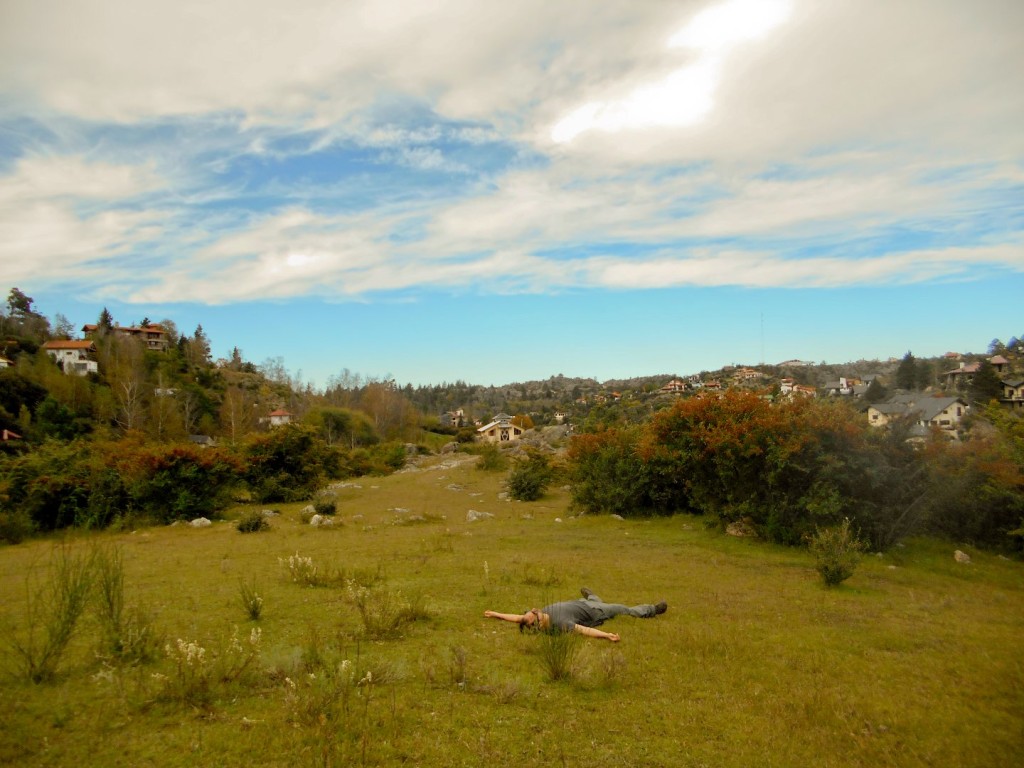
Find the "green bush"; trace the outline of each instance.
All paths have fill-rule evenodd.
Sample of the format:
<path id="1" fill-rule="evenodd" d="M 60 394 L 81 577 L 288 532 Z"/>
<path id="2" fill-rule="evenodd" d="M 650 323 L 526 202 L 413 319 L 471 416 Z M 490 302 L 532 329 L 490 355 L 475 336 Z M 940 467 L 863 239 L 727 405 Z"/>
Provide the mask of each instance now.
<path id="1" fill-rule="evenodd" d="M 16 545 L 33 534 L 34 528 L 32 518 L 22 509 L 5 509 L 0 511 L 0 541 Z"/>
<path id="2" fill-rule="evenodd" d="M 138 464 L 128 469 L 134 473 L 134 480 L 129 487 L 130 494 L 139 509 L 165 523 L 202 516 L 211 517 L 230 504 L 230 496 L 238 480 L 241 465 L 233 456 L 219 449 L 182 445 L 166 447 L 161 446 L 141 448 L 136 458 Z"/>
<path id="3" fill-rule="evenodd" d="M 337 508 L 336 502 L 333 500 L 322 499 L 315 502 L 313 506 L 316 514 L 327 516 L 332 516 L 336 514 Z"/>
<path id="4" fill-rule="evenodd" d="M 523 501 L 533 501 L 540 498 L 553 479 L 554 474 L 549 458 L 545 455 L 535 451 L 529 451 L 525 459 L 517 460 L 506 482 L 507 490 L 511 498 Z"/>
<path id="5" fill-rule="evenodd" d="M 482 443 L 476 451 L 480 457 L 476 468 L 486 471 L 504 471 L 508 465 L 508 459 L 495 443 Z"/>
<path id="6" fill-rule="evenodd" d="M 809 548 L 816 560 L 816 567 L 826 586 L 836 586 L 852 576 L 860 560 L 864 545 L 852 530 L 850 520 L 845 518 L 841 525 L 817 530 L 809 540 Z"/>
<path id="7" fill-rule="evenodd" d="M 262 510 L 249 510 L 241 515 L 236 524 L 237 530 L 242 533 L 248 533 L 265 531 L 271 528 Z"/>
<path id="8" fill-rule="evenodd" d="M 634 429 L 619 430 L 611 429 L 594 433 L 575 436 L 570 443 L 567 455 L 572 504 L 574 508 L 590 513 L 604 513 L 628 516 L 639 514 L 649 514 L 655 510 L 649 493 L 647 468 L 636 452 L 638 431 Z"/>
<path id="9" fill-rule="evenodd" d="M 243 475 L 255 501 L 260 503 L 297 501 L 310 498 L 329 477 L 337 476 L 340 466 L 338 453 L 317 436 L 312 428 L 286 424 L 267 433 L 251 436 L 241 449 L 241 457 L 246 467 Z"/>

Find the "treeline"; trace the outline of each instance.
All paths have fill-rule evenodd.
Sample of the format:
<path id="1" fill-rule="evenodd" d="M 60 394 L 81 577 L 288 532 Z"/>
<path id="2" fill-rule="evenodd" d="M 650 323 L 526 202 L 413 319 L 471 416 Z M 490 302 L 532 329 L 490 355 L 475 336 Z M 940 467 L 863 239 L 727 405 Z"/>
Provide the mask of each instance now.
<path id="1" fill-rule="evenodd" d="M 579 510 L 632 516 L 689 513 L 705 516 L 710 524 L 724 528 L 735 523 L 775 543 L 798 544 L 820 528 L 836 525 L 848 518 L 876 550 L 885 550 L 907 535 L 934 534 L 980 545 L 1020 548 L 1024 514 L 1024 421 L 992 404 L 983 412 L 988 428 L 973 429 L 962 442 L 936 434 L 922 444 L 907 441 L 910 423 L 875 430 L 846 401 L 802 399 L 772 403 L 753 392 L 730 390 L 721 395 L 699 396 L 679 400 L 641 425 L 609 427 L 573 438 L 567 457 L 573 503 Z"/>

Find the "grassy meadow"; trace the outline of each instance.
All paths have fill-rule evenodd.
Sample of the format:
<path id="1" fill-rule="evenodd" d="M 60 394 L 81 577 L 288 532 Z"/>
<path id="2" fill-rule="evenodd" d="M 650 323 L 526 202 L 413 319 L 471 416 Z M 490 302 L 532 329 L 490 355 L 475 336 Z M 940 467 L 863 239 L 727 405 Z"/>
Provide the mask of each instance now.
<path id="1" fill-rule="evenodd" d="M 852 578 L 834 590 L 823 587 L 808 552 L 728 537 L 706 530 L 698 518 L 634 520 L 570 516 L 567 492 L 555 489 L 531 504 L 500 499 L 504 474 L 477 469 L 472 456 L 431 457 L 417 469 L 337 487 L 334 526 L 317 528 L 300 522 L 302 504 L 280 505 L 268 531 L 242 534 L 230 519 L 202 529 L 186 525 L 77 535 L 64 543 L 40 539 L 0 549 L 0 641 L 4 646 L 0 706 L 0 764 L 27 766 L 477 766 L 481 765 L 642 766 L 1010 766 L 1024 755 L 1024 564 L 967 548 L 971 564 L 955 563 L 952 544 L 916 539 L 882 557 L 867 556 Z M 96 590 L 51 678 L 28 682 L 14 646 L 43 645 L 49 602 L 40 596 L 59 563 L 98 555 L 123 572 L 122 635 L 153 658 L 139 663 L 112 649 Z M 584 584 L 611 602 L 669 602 L 669 612 L 653 620 L 617 619 L 603 628 L 621 634 L 620 644 L 580 638 L 563 678 L 553 681 L 545 663 L 549 642 L 482 615 L 485 609 L 513 612 L 576 596 Z M 108 593 L 117 589 L 117 568 L 107 568 Z M 494 516 L 467 522 L 470 509 Z"/>

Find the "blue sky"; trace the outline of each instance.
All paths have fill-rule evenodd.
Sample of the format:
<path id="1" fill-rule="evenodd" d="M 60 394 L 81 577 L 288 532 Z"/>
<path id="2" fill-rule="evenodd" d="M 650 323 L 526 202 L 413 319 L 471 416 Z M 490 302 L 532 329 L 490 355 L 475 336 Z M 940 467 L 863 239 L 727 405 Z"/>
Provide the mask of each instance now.
<path id="1" fill-rule="evenodd" d="M 320 387 L 343 369 L 415 385 L 451 381 L 498 384 L 562 374 L 603 380 L 799 358 L 816 362 L 984 350 L 990 339 L 1024 335 L 1024 45 L 1024 4 L 1013 0 L 650 0 L 482 2 L 478 0 L 209 1 L 95 0 L 74 4 L 15 0 L 0 8 L 0 291 L 18 286 L 51 318 L 59 311 L 77 325 L 95 321 L 104 306 L 123 324 L 170 318 L 184 334 L 202 324 L 218 357 L 237 347 L 254 364 L 280 357 L 291 374 Z"/>

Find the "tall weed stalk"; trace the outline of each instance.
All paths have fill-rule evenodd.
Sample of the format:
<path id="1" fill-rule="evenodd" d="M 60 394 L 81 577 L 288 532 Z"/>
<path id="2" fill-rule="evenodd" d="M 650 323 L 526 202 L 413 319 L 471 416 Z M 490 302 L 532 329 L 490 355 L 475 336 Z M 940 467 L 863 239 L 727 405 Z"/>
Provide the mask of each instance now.
<path id="1" fill-rule="evenodd" d="M 73 553 L 65 544 L 55 550 L 45 582 L 41 585 L 33 584 L 31 574 L 25 577 L 25 625 L 22 631 L 12 630 L 4 637 L 18 675 L 38 684 L 53 679 L 77 628 L 78 623 L 88 604 L 93 581 L 94 554 Z"/>
<path id="2" fill-rule="evenodd" d="M 93 555 L 95 574 L 96 613 L 101 630 L 100 651 L 101 655 L 128 662 L 144 662 L 157 658 L 162 641 L 146 611 L 137 606 L 127 606 L 125 599 L 125 582 L 123 557 L 120 548 L 95 548 Z"/>

